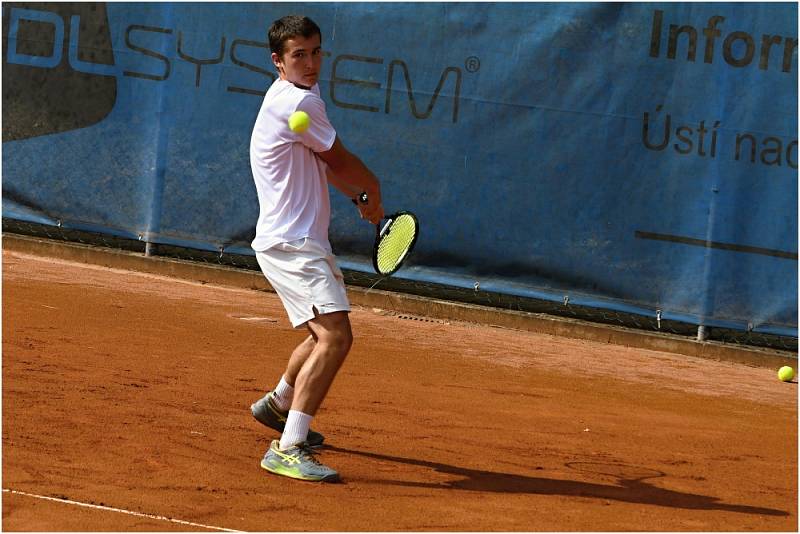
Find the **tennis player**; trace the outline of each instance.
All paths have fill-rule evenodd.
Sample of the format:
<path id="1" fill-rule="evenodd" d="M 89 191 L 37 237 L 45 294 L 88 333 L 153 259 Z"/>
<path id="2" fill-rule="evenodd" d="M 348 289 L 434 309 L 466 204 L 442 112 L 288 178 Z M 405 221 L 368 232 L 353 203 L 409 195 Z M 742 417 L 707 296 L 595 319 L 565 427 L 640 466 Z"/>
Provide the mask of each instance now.
<path id="1" fill-rule="evenodd" d="M 274 22 L 268 32 L 271 56 L 279 76 L 267 91 L 253 129 L 250 147 L 250 161 L 260 206 L 253 248 L 263 273 L 279 296 L 294 327 L 308 329 L 309 335 L 291 354 L 285 371 L 276 387 L 251 406 L 252 414 L 259 422 L 281 433 L 280 440 L 273 440 L 260 465 L 272 473 L 309 481 L 337 481 L 340 477 L 335 470 L 320 463 L 314 456 L 314 447 L 321 446 L 325 437 L 309 428 L 352 344 L 352 333 L 348 315 L 350 308 L 341 272 L 337 266 L 328 238 L 330 215 L 329 183 L 354 200 L 364 191 L 370 201 L 357 204 L 362 218 L 376 224 L 384 217 L 379 181 L 360 159 L 346 149 L 329 120 L 318 84 L 322 61 L 320 28 L 311 19 L 301 16 L 286 16 Z M 288 116 L 297 111 L 305 111 L 310 117 L 310 127 L 300 134 L 288 127 Z"/>

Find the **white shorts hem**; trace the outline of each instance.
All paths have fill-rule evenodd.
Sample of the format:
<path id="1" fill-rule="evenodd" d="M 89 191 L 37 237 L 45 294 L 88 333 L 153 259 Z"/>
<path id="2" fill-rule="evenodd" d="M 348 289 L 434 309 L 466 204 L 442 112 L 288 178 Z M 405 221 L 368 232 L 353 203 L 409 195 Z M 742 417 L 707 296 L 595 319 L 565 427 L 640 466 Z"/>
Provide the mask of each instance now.
<path id="1" fill-rule="evenodd" d="M 267 250 L 256 252 L 256 257 L 263 273 L 282 301 L 290 321 L 294 328 L 299 328 L 315 317 L 314 309 L 321 315 L 338 311 L 350 312 L 350 305 L 347 296 L 343 276 L 331 251 L 310 237 L 299 240 L 279 244 Z"/>

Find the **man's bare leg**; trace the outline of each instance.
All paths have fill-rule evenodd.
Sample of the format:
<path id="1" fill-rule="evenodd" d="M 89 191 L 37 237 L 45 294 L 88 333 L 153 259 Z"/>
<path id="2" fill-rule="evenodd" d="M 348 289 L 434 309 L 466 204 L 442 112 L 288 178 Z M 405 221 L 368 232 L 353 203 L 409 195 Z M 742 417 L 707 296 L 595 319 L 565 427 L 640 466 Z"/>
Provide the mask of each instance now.
<path id="1" fill-rule="evenodd" d="M 295 382 L 295 392 L 292 409 L 311 415 L 315 415 L 326 395 L 334 379 L 350 350 L 352 343 L 352 333 L 348 312 L 334 312 L 323 315 L 319 315 L 307 323 L 308 327 L 315 342 L 314 346 L 297 374 Z"/>
<path id="2" fill-rule="evenodd" d="M 319 315 L 306 324 L 315 343 L 311 353 L 307 356 L 296 377 L 295 381 L 293 402 L 281 440 L 280 447 L 284 449 L 306 439 L 311 420 L 321 405 L 352 344 L 352 333 L 347 312 L 336 312 L 328 314 Z M 297 361 L 302 357 L 298 354 Z"/>
<path id="3" fill-rule="evenodd" d="M 316 344 L 312 335 L 309 335 L 305 340 L 296 347 L 291 356 L 288 363 L 287 368 L 283 376 L 284 379 L 290 386 L 295 387 L 296 379 L 302 367 L 312 352 Z"/>

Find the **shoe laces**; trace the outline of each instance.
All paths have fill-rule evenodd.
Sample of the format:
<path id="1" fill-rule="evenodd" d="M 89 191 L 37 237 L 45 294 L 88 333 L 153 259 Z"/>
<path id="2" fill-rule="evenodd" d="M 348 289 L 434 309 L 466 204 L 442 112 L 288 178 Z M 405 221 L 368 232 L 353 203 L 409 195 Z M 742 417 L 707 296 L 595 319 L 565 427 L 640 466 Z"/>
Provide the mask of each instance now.
<path id="1" fill-rule="evenodd" d="M 310 447 L 307 442 L 304 442 L 295 446 L 299 449 L 299 456 L 306 459 L 310 462 L 316 465 L 323 465 L 317 459 L 314 451 Z"/>

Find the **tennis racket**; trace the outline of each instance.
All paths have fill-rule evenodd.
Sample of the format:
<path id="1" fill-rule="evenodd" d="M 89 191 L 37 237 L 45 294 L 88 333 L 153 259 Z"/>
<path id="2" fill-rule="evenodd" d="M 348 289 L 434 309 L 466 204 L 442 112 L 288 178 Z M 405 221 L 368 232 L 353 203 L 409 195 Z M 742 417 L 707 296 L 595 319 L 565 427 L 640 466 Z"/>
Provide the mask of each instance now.
<path id="1" fill-rule="evenodd" d="M 415 215 L 407 211 L 400 211 L 386 217 L 386 223 L 376 225 L 376 234 L 372 257 L 374 269 L 376 273 L 385 277 L 393 274 L 398 271 L 410 254 L 417 240 L 419 233 L 419 224 Z M 369 200 L 366 193 L 362 192 L 358 198 L 358 202 L 354 198 L 352 202 L 366 204 Z"/>

